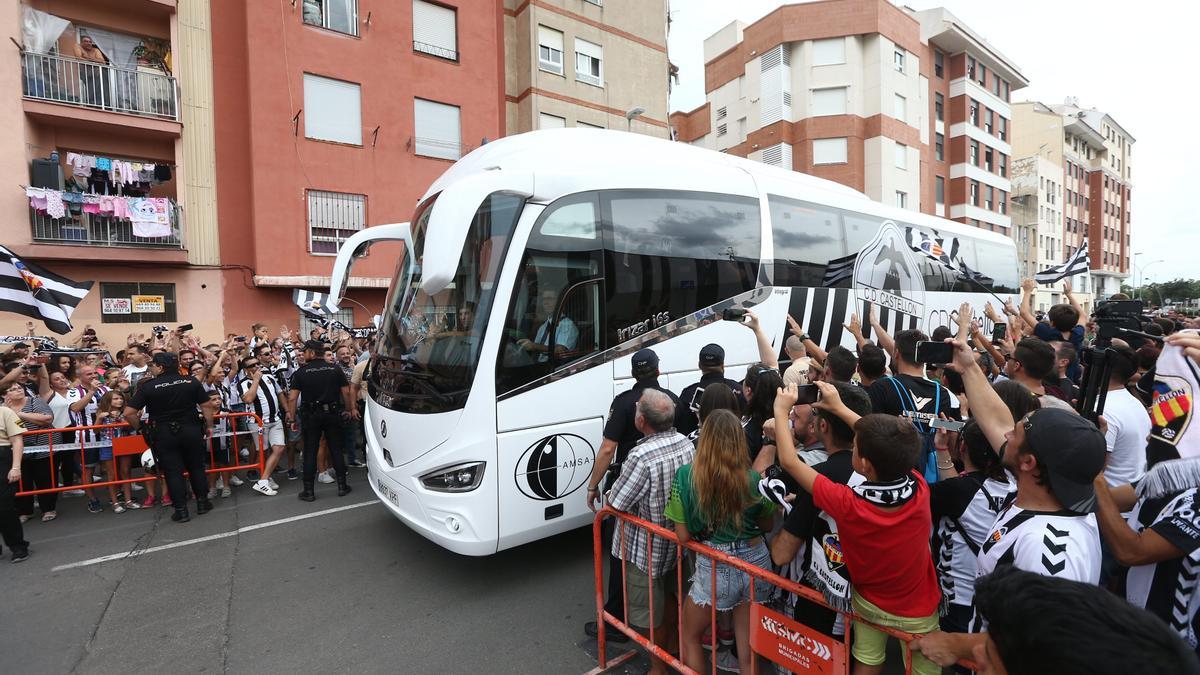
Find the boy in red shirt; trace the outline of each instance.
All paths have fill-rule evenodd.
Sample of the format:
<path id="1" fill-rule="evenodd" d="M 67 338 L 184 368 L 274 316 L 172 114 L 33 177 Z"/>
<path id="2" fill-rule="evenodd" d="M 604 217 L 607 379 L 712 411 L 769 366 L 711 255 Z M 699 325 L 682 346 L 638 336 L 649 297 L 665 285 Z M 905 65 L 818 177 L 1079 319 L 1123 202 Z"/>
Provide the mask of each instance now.
<path id="1" fill-rule="evenodd" d="M 928 486 L 914 469 L 923 445 L 911 422 L 895 416 L 875 414 L 862 417 L 845 407 L 834 387 L 819 381 L 820 400 L 813 406 L 836 416 L 854 427 L 853 467 L 866 481 L 850 481 L 853 487 L 832 482 L 798 459 L 789 434 L 778 435 L 778 463 L 807 491 L 812 493 L 815 504 L 837 521 L 843 555 L 853 585 L 852 602 L 856 616 L 871 623 L 921 635 L 938 630 L 941 595 L 929 546 L 932 526 Z M 855 621 L 852 653 L 856 661 L 854 675 L 872 675 L 882 672 L 888 635 L 861 621 Z M 786 428 L 789 411 L 798 398 L 795 384 L 779 390 L 774 405 L 776 428 Z M 911 672 L 921 675 L 939 675 L 941 668 L 916 652 Z"/>

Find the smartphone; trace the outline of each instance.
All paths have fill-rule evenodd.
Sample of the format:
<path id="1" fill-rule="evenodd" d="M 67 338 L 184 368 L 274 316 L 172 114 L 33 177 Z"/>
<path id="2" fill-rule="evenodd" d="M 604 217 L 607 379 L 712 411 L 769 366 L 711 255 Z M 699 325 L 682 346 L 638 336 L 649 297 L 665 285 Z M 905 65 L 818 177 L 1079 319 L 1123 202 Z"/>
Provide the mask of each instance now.
<path id="1" fill-rule="evenodd" d="M 731 307 L 722 311 L 722 319 L 726 321 L 734 321 L 739 322 L 744 321 L 747 311 L 745 308 L 737 307 Z"/>
<path id="2" fill-rule="evenodd" d="M 1000 344 L 1005 339 L 1007 331 L 1007 323 L 996 323 L 993 329 L 992 336 L 992 344 Z"/>
<path id="3" fill-rule="evenodd" d="M 916 362 L 928 364 L 945 364 L 953 361 L 953 345 L 944 342 L 926 341 L 917 342 L 915 358 Z"/>
<path id="4" fill-rule="evenodd" d="M 236 342 L 246 342 L 247 340 L 246 336 L 238 336 L 234 338 Z"/>
<path id="5" fill-rule="evenodd" d="M 191 324 L 185 324 L 179 326 L 177 330 L 181 333 L 192 330 L 194 326 Z"/>
<path id="6" fill-rule="evenodd" d="M 965 426 L 965 422 L 953 420 L 935 419 L 931 423 L 930 427 L 937 429 L 943 429 L 952 432 L 960 432 Z"/>
<path id="7" fill-rule="evenodd" d="M 797 394 L 798 392 L 797 404 L 812 404 L 819 400 L 820 389 L 814 384 L 797 385 Z"/>

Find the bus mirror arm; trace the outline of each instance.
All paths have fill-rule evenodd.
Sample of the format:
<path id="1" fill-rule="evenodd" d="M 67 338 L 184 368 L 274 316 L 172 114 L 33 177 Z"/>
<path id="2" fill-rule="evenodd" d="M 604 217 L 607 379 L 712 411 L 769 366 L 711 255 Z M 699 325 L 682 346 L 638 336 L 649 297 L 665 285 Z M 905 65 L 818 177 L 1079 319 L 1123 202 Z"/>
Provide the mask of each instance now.
<path id="1" fill-rule="evenodd" d="M 410 223 L 400 223 L 374 226 L 361 230 L 346 240 L 339 249 L 332 271 L 330 287 L 330 303 L 338 306 L 345 294 L 349 282 L 351 269 L 355 260 L 365 256 L 372 245 L 381 241 L 402 241 L 407 251 L 412 252 L 412 241 Z"/>

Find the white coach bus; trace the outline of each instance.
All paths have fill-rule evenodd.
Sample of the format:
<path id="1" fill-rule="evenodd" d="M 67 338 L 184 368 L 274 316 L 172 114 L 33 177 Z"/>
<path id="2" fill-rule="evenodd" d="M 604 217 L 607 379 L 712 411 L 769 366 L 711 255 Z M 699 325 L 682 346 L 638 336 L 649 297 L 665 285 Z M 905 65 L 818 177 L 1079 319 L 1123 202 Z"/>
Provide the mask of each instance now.
<path id="1" fill-rule="evenodd" d="M 392 513 L 426 538 L 460 554 L 485 555 L 590 523 L 584 490 L 613 395 L 630 387 L 630 356 L 648 346 L 660 355 L 661 383 L 676 392 L 698 379 L 698 351 L 709 342 L 725 346 L 727 375 L 738 379 L 759 354 L 748 329 L 719 319 L 725 307 L 752 308 L 776 346 L 782 345 L 790 312 L 820 344 L 855 346 L 842 324 L 873 301 L 887 330 L 948 324 L 964 299 L 980 309 L 990 294 L 1016 292 L 1018 273 L 1014 244 L 1007 236 L 872 201 L 857 191 L 832 182 L 679 143 L 614 131 L 563 129 L 522 134 L 486 144 L 451 166 L 420 200 L 411 223 L 370 227 L 346 242 L 334 266 L 331 294 L 340 301 L 352 262 L 374 242 L 397 239 L 405 243 L 371 357 L 366 418 L 369 478 L 374 492 Z M 858 253 L 837 282 L 823 286 L 830 262 Z M 913 248 L 922 245 L 971 274 L 956 274 Z"/>

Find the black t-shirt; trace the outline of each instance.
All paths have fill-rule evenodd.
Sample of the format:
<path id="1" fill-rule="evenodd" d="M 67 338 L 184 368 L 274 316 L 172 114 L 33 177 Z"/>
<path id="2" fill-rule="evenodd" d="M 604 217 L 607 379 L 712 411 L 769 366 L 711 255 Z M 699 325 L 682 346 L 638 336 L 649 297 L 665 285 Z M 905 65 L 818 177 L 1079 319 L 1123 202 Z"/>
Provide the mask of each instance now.
<path id="1" fill-rule="evenodd" d="M 648 388 L 660 391 L 669 396 L 678 409 L 679 403 L 678 399 L 673 393 L 662 387 L 655 381 L 645 384 L 638 382 L 631 389 L 616 396 L 611 405 L 608 419 L 603 430 L 603 437 L 618 442 L 614 462 L 615 466 L 623 463 L 628 453 L 644 435 L 635 428 L 636 405 L 644 390 Z"/>
<path id="2" fill-rule="evenodd" d="M 941 413 L 952 419 L 961 419 L 961 412 L 958 402 L 946 387 L 927 379 L 910 375 L 901 374 L 888 378 L 882 378 L 871 385 L 867 391 L 871 400 L 873 412 L 906 417 L 918 424 L 919 428 L 928 429 L 929 423 Z"/>
<path id="3" fill-rule="evenodd" d="M 1144 608 L 1165 621 L 1173 631 L 1195 648 L 1200 640 L 1200 620 L 1196 611 L 1200 605 L 1200 585 L 1196 582 L 1200 573 L 1200 519 L 1196 509 L 1199 490 L 1193 488 L 1155 499 L 1138 501 L 1128 521 L 1130 527 L 1140 532 L 1148 528 L 1157 533 L 1184 553 L 1181 557 L 1129 568 L 1125 580 L 1125 596 L 1132 604 Z"/>
<path id="4" fill-rule="evenodd" d="M 844 562 L 837 524 L 833 517 L 816 506 L 810 492 L 798 489 L 790 512 L 784 522 L 783 529 L 801 540 L 801 548 L 796 560 L 785 570 L 792 579 L 820 591 L 827 601 L 835 606 L 848 604 L 850 599 L 850 577 Z M 815 471 L 837 484 L 848 485 L 861 479 L 854 480 L 851 450 L 843 450 L 830 455 L 826 461 L 812 466 Z M 823 611 L 813 612 L 809 603 L 797 603 L 793 609 L 795 617 L 816 621 L 818 629 L 828 633 L 833 629 L 833 614 Z"/>
<path id="5" fill-rule="evenodd" d="M 195 377 L 169 373 L 157 377 L 144 379 L 140 383 L 129 405 L 136 409 L 146 409 L 152 422 L 176 421 L 181 422 L 199 422 L 197 405 L 208 402 L 208 393 Z"/>
<path id="6" fill-rule="evenodd" d="M 290 389 L 299 391 L 303 404 L 335 404 L 344 403 L 342 388 L 350 385 L 340 365 L 321 361 L 307 363 L 295 372 L 290 381 Z"/>
<path id="7" fill-rule="evenodd" d="M 698 413 L 701 400 L 708 386 L 715 383 L 724 383 L 741 399 L 741 383 L 726 378 L 720 373 L 710 373 L 702 376 L 699 382 L 685 387 L 680 394 L 676 408 L 675 427 L 678 432 L 684 435 L 689 435 L 699 427 Z"/>

